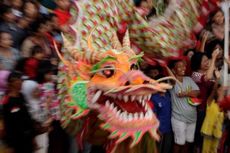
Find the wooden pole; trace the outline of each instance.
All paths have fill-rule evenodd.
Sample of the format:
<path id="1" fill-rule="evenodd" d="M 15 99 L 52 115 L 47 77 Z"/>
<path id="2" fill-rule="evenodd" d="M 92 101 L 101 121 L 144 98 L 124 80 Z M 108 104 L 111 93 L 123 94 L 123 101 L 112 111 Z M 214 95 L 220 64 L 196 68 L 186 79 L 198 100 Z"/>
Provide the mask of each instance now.
<path id="1" fill-rule="evenodd" d="M 222 3 L 221 2 L 221 7 L 224 13 L 225 21 L 225 32 L 224 47 L 224 57 L 227 59 L 229 59 L 229 13 L 230 1 L 226 1 Z M 226 62 L 224 62 L 223 75 L 223 86 L 228 86 L 228 66 Z"/>

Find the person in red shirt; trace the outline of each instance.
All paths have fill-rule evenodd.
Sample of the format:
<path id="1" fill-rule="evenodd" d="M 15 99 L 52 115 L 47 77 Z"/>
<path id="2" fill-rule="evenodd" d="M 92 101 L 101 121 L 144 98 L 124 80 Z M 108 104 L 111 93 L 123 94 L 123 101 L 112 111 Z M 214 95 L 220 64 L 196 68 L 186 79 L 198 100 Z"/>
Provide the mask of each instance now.
<path id="1" fill-rule="evenodd" d="M 71 2 L 69 1 L 71 0 L 56 0 L 55 2 L 57 6 L 56 10 L 55 8 L 53 12 L 57 17 L 58 19 L 58 23 L 60 27 L 61 32 L 62 31 L 67 31 L 65 30 L 66 28 L 66 24 L 67 26 L 71 17 L 71 15 L 69 11 Z"/>
<path id="2" fill-rule="evenodd" d="M 25 75 L 26 75 L 31 79 L 35 79 L 37 76 L 37 71 L 39 63 L 39 61 L 43 59 L 44 55 L 44 52 L 41 47 L 36 45 L 37 46 L 34 46 L 31 50 L 31 57 L 28 58 L 25 63 L 24 71 Z"/>

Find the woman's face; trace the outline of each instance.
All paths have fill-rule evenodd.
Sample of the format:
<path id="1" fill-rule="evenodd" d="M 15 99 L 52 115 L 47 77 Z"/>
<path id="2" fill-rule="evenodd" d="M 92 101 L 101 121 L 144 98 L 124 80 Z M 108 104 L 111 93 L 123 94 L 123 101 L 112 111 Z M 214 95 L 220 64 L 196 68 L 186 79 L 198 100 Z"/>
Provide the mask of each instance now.
<path id="1" fill-rule="evenodd" d="M 224 53 L 223 49 L 222 48 L 219 44 L 217 44 L 214 49 L 215 51 L 215 49 L 219 49 L 219 53 L 217 57 L 218 58 L 222 58 Z"/>
<path id="2" fill-rule="evenodd" d="M 13 7 L 17 9 L 20 9 L 21 8 L 23 4 L 22 0 L 12 0 L 11 4 L 12 6 Z"/>
<path id="3" fill-rule="evenodd" d="M 224 23 L 224 16 L 222 12 L 220 11 L 218 11 L 213 17 L 213 22 L 220 25 Z"/>
<path id="4" fill-rule="evenodd" d="M 25 16 L 31 18 L 31 19 L 35 19 L 38 15 L 39 11 L 38 13 L 38 9 L 35 4 L 31 3 L 32 2 L 27 2 L 25 5 L 24 10 Z"/>
<path id="5" fill-rule="evenodd" d="M 181 61 L 179 61 L 179 63 L 178 61 L 173 69 L 174 73 L 178 76 L 184 76 L 185 74 L 186 69 L 186 65 L 185 62 Z"/>
<path id="6" fill-rule="evenodd" d="M 3 13 L 3 19 L 7 22 L 12 22 L 10 23 L 15 22 L 16 18 L 17 17 L 13 14 L 12 10 L 8 12 L 7 11 L 4 15 Z"/>
<path id="7" fill-rule="evenodd" d="M 208 70 L 209 66 L 209 60 L 207 56 L 203 56 L 201 62 L 201 64 L 200 69 L 205 71 Z"/>
<path id="8" fill-rule="evenodd" d="M 58 7 L 62 9 L 63 10 L 68 10 L 70 6 L 70 0 L 57 0 L 57 3 Z"/>
<path id="9" fill-rule="evenodd" d="M 0 34 L 0 43 L 1 47 L 6 48 L 10 48 L 12 46 L 13 42 L 12 37 L 9 33 L 4 32 Z"/>

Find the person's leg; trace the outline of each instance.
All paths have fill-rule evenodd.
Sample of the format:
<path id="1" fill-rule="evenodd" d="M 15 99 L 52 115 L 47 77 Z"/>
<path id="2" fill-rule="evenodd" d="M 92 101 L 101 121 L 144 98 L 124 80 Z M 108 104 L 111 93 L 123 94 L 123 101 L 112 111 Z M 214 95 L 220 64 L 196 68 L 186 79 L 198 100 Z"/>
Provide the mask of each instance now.
<path id="1" fill-rule="evenodd" d="M 211 141 L 210 144 L 211 142 L 210 148 L 211 152 L 209 153 L 217 153 L 218 151 L 219 139 L 214 138 L 213 137 Z"/>
<path id="2" fill-rule="evenodd" d="M 191 153 L 193 152 L 193 145 L 195 133 L 196 125 L 196 123 L 186 123 L 186 144 L 184 148 L 184 151 L 182 152 Z"/>
<path id="3" fill-rule="evenodd" d="M 186 132 L 185 134 L 186 127 L 186 123 L 183 122 L 173 118 L 171 119 L 172 123 L 172 127 L 174 135 L 174 144 L 173 151 L 174 153 L 178 153 L 182 152 L 182 149 L 185 144 L 186 140 Z"/>
<path id="4" fill-rule="evenodd" d="M 169 132 L 171 133 L 168 133 L 164 134 L 164 138 L 162 139 L 163 143 L 162 141 L 161 146 L 159 153 L 171 153 L 173 148 L 173 133 Z"/>
<path id="5" fill-rule="evenodd" d="M 205 117 L 206 111 L 204 110 L 198 110 L 197 113 L 197 120 L 196 124 L 195 137 L 194 145 L 195 149 L 194 148 L 195 152 L 196 153 L 201 153 L 203 142 L 203 135 L 202 137 L 200 130 L 201 132 L 201 128 Z"/>
<path id="6" fill-rule="evenodd" d="M 211 139 L 206 136 L 204 136 L 203 139 L 203 144 L 202 153 L 209 153 L 209 149 L 210 151 L 209 147 L 210 149 L 210 143 L 211 141 L 209 140 Z"/>

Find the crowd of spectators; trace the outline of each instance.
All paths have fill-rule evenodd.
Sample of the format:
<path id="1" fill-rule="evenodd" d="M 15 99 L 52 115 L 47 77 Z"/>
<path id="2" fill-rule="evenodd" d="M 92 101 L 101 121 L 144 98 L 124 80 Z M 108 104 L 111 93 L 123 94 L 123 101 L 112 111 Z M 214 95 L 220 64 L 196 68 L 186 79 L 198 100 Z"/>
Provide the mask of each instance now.
<path id="1" fill-rule="evenodd" d="M 0 65 L 1 87 L 0 91 L 1 97 L 1 125 L 0 152 L 5 153 L 30 153 L 34 152 L 39 153 L 62 153 L 67 152 L 70 147 L 70 142 L 69 135 L 61 128 L 60 121 L 60 115 L 59 102 L 57 98 L 56 82 L 57 80 L 57 72 L 59 59 L 54 48 L 54 42 L 60 50 L 62 44 L 61 33 L 65 31 L 70 17 L 69 9 L 71 2 L 68 0 L 44 1 L 28 0 L 7 0 L 0 3 Z"/>
<path id="2" fill-rule="evenodd" d="M 224 62 L 227 62 L 229 66 L 229 61 L 224 58 L 224 25 L 225 23 L 223 11 L 219 8 L 211 12 L 203 29 L 198 33 L 194 33 L 195 37 L 190 49 L 183 49 L 183 56 L 165 61 L 167 64 L 160 63 L 153 65 L 143 64 L 143 71 L 149 76 L 155 79 L 158 79 L 164 76 L 172 76 L 178 80 L 176 82 L 172 82 L 173 88 L 165 93 L 160 93 L 152 95 L 151 101 L 153 104 L 153 109 L 160 122 L 160 126 L 159 131 L 161 138 L 160 142 L 157 145 L 160 153 L 230 153 L 229 140 L 230 137 L 229 132 L 230 115 L 229 117 L 229 101 L 226 97 L 227 87 L 223 87 L 223 66 Z"/>
<path id="3" fill-rule="evenodd" d="M 1 98 L 0 131 L 0 152 L 7 153 L 68 153 L 77 153 L 76 141 L 61 128 L 60 121 L 60 113 L 56 87 L 58 64 L 59 60 L 55 51 L 54 42 L 61 50 L 62 44 L 61 32 L 68 31 L 68 25 L 71 19 L 69 8 L 71 4 L 71 0 L 5 0 L 0 3 L 0 94 Z M 155 79 L 170 75 L 176 78 L 177 82 L 172 82 L 174 88 L 164 93 L 158 93 L 152 96 L 153 110 L 156 114 L 160 122 L 159 133 L 162 139 L 156 144 L 160 153 L 183 153 L 187 152 L 206 153 L 230 153 L 229 115 L 228 108 L 225 104 L 228 100 L 224 94 L 226 89 L 221 86 L 222 76 L 221 74 L 224 60 L 223 54 L 224 36 L 224 16 L 222 11 L 218 9 L 211 14 L 204 28 L 200 33 L 196 34 L 195 45 L 190 49 L 184 50 L 184 56 L 168 61 L 168 66 L 160 64 L 152 65 L 142 63 L 142 70 L 149 76 Z M 154 9 L 150 8 L 148 4 L 150 0 L 144 0 L 140 1 L 136 0 L 137 9 L 144 17 L 149 18 L 154 17 Z M 90 153 L 91 144 L 86 143 L 83 153 Z M 195 105 L 195 101 L 199 101 L 200 105 Z M 226 62 L 230 65 L 230 61 Z"/>

